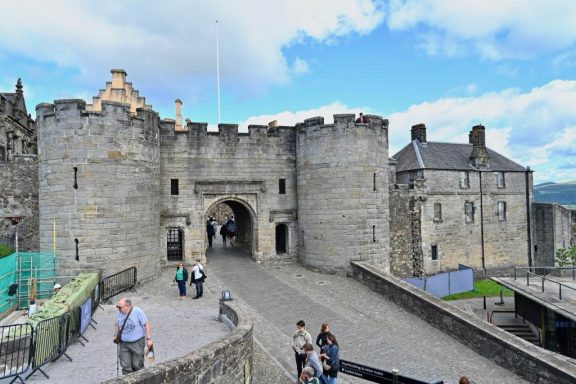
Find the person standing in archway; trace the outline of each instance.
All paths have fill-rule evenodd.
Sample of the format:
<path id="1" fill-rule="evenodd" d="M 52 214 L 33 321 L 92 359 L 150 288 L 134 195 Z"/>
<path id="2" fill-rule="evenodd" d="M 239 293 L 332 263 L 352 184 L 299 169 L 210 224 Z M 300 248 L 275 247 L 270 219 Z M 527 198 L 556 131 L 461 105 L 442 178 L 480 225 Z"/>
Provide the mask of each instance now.
<path id="1" fill-rule="evenodd" d="M 206 224 L 206 229 L 208 240 L 209 247 L 212 247 L 212 241 L 215 234 L 214 226 L 212 224 L 212 220 L 213 219 L 209 218 Z"/>
<path id="2" fill-rule="evenodd" d="M 219 232 L 222 237 L 223 243 L 224 244 L 226 244 L 226 238 L 228 234 L 227 227 L 226 223 L 222 225 Z"/>
<path id="3" fill-rule="evenodd" d="M 226 224 L 227 229 L 228 237 L 230 240 L 230 245 L 233 246 L 234 244 L 235 239 L 236 235 L 236 226 L 233 215 L 228 221 Z"/>

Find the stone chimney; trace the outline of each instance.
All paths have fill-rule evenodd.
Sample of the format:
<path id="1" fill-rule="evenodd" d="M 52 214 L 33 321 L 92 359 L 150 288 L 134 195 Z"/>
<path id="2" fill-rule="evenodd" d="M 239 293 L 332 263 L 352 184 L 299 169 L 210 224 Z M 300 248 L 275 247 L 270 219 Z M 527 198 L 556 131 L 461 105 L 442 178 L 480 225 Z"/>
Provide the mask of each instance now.
<path id="1" fill-rule="evenodd" d="M 469 134 L 469 143 L 473 145 L 472 154 L 471 152 L 470 158 L 471 164 L 475 167 L 479 169 L 490 169 L 490 158 L 486 147 L 485 140 L 485 127 L 482 125 L 477 125 L 472 128 Z"/>
<path id="2" fill-rule="evenodd" d="M 182 102 L 180 99 L 176 99 L 175 102 L 175 107 L 176 111 L 175 116 L 176 117 L 175 128 L 176 131 L 183 130 L 182 121 Z"/>
<path id="3" fill-rule="evenodd" d="M 417 140 L 422 143 L 426 143 L 426 128 L 425 124 L 421 123 L 422 124 L 417 124 L 412 126 L 411 131 L 411 140 Z"/>
<path id="4" fill-rule="evenodd" d="M 111 88 L 117 89 L 124 88 L 124 85 L 126 81 L 126 78 L 127 74 L 125 70 L 121 69 L 113 69 L 111 70 L 112 76 L 112 83 Z"/>

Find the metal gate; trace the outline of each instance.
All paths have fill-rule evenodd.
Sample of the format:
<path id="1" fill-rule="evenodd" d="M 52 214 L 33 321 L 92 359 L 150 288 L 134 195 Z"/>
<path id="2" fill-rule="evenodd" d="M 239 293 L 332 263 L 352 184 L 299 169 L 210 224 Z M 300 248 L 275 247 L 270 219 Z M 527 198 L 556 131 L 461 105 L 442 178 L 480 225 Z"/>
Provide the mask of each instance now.
<path id="1" fill-rule="evenodd" d="M 176 227 L 171 227 L 168 229 L 167 244 L 167 259 L 170 261 L 177 261 L 182 260 L 183 248 L 183 232 L 180 228 Z"/>

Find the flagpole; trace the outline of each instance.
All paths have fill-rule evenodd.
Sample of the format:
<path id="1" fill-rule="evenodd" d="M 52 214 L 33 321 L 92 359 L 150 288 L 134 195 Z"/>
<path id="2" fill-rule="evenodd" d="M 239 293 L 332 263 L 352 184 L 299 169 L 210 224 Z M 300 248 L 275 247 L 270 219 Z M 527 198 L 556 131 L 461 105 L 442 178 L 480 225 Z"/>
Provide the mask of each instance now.
<path id="1" fill-rule="evenodd" d="M 220 109 L 220 76 L 219 55 L 219 27 L 218 20 L 216 20 L 216 53 L 217 75 L 217 108 L 218 120 L 217 118 L 218 123 L 219 125 L 221 120 Z"/>
<path id="2" fill-rule="evenodd" d="M 53 222 L 53 248 L 54 258 L 56 255 L 56 222 L 54 217 Z"/>

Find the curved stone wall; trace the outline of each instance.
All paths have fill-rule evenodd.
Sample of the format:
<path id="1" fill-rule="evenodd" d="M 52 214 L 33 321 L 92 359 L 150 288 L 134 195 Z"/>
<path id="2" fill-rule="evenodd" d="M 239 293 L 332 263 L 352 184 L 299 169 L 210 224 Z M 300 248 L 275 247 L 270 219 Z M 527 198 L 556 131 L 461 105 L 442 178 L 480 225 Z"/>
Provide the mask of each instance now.
<path id="1" fill-rule="evenodd" d="M 223 338 L 213 342 L 204 347 L 185 356 L 152 366 L 126 376 L 110 380 L 104 383 L 129 384 L 135 383 L 144 384 L 169 383 L 192 384 L 201 383 L 205 384 L 218 383 L 228 383 L 247 384 L 252 382 L 253 350 L 253 324 L 246 310 L 242 308 L 234 301 L 224 302 L 220 301 L 220 314 L 221 320 L 233 322 L 235 328 L 231 333 Z"/>
<path id="2" fill-rule="evenodd" d="M 376 116 L 365 116 L 367 123 L 355 124 L 353 115 L 334 115 L 334 125 L 324 125 L 323 118 L 309 119 L 297 126 L 297 169 L 299 244 L 299 257 L 304 264 L 330 270 L 342 270 L 348 267 L 350 260 L 365 260 L 388 269 L 389 246 L 388 169 L 388 121 Z"/>
<path id="3" fill-rule="evenodd" d="M 37 107 L 40 221 L 40 250 L 53 250 L 53 226 L 55 221 L 55 229 L 58 276 L 74 275 L 81 270 L 100 270 L 104 276 L 117 272 L 129 266 L 137 266 L 139 281 L 154 277 L 159 271 L 159 172 L 159 117 L 154 111 L 139 108 L 136 115 L 132 115 L 128 104 L 102 100 L 100 112 L 86 111 L 86 102 L 82 100 L 58 100 L 53 104 L 40 103 Z"/>

